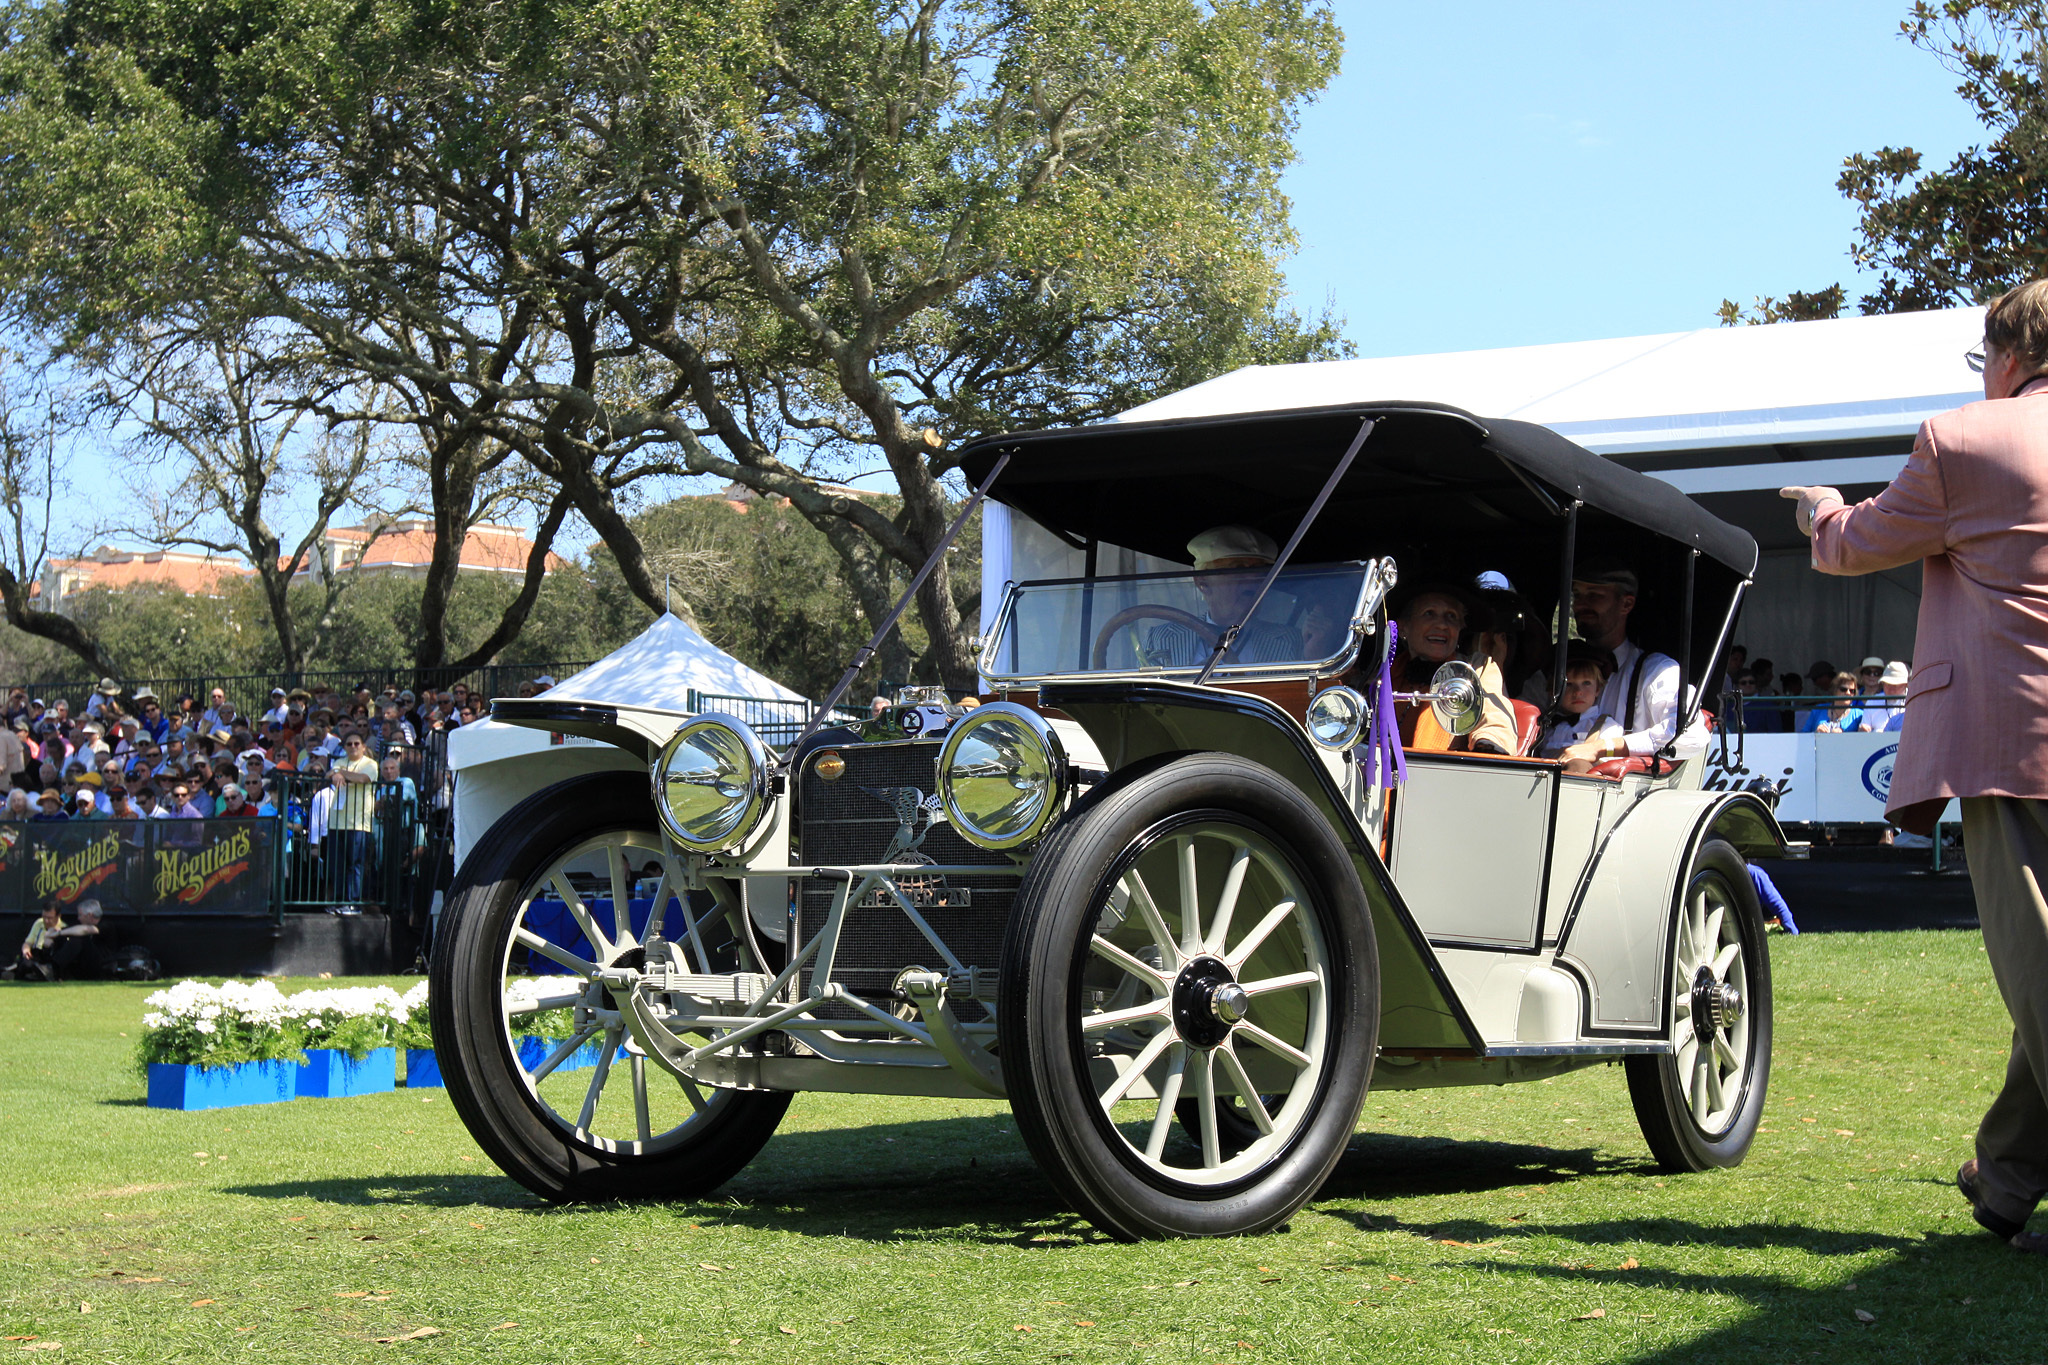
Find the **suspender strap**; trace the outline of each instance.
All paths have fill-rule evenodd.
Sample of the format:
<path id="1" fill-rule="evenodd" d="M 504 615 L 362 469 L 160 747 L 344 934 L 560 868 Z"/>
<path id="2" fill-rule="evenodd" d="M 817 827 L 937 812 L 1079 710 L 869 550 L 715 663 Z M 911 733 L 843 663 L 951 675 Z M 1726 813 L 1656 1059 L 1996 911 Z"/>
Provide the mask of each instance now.
<path id="1" fill-rule="evenodd" d="M 1625 718 L 1623 723 L 1624 733 L 1632 733 L 1636 730 L 1635 721 L 1638 704 L 1638 692 L 1643 668 L 1648 656 L 1648 650 L 1642 650 L 1631 668 Z"/>

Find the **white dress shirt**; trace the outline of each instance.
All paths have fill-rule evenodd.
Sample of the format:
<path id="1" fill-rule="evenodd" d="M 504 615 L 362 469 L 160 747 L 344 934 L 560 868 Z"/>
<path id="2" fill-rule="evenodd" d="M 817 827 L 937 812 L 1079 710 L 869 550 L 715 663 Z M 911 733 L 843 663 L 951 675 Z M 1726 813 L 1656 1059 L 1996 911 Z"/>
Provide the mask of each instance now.
<path id="1" fill-rule="evenodd" d="M 1636 704 L 1633 711 L 1633 726 L 1623 736 L 1630 757 L 1650 757 L 1672 744 L 1675 758 L 1681 762 L 1705 751 L 1709 739 L 1704 719 L 1697 715 L 1683 735 L 1676 735 L 1679 704 L 1679 664 L 1668 656 L 1653 652 L 1647 654 L 1634 640 L 1626 640 L 1614 651 L 1617 664 L 1593 711 L 1621 719 L 1625 724 L 1630 720 L 1629 687 L 1639 658 L 1644 662 L 1636 686 Z"/>

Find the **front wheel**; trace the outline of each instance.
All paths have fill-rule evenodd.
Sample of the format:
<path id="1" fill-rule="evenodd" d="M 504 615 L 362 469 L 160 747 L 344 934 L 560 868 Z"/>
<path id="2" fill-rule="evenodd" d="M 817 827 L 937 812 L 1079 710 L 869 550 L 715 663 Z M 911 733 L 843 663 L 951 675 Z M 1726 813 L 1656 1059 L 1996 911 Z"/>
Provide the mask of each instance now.
<path id="1" fill-rule="evenodd" d="M 1739 1165 L 1752 1143 L 1764 1106 L 1771 1058 L 1772 998 L 1769 957 L 1760 905 L 1743 857 L 1725 840 L 1709 840 L 1700 848 L 1688 878 L 1675 923 L 1671 984 L 1674 1050 L 1665 1056 L 1628 1058 L 1626 1072 L 1633 1105 L 1642 1131 L 1661 1169 L 1675 1173 Z"/>
<path id="2" fill-rule="evenodd" d="M 429 1005 L 436 1055 L 451 1101 L 478 1144 L 509 1176 L 548 1199 L 689 1198 L 705 1194 L 744 1167 L 772 1135 L 792 1097 L 787 1093 L 734 1091 L 694 1085 L 663 1070 L 632 1038 L 621 1005 L 596 976 L 603 966 L 643 966 L 647 940 L 664 939 L 687 971 L 738 971 L 745 927 L 682 891 L 684 866 L 663 845 L 645 780 L 618 773 L 570 779 L 531 797 L 495 823 L 466 861 L 452 888 L 432 966 Z"/>
<path id="3" fill-rule="evenodd" d="M 1369 908 L 1348 852 L 1318 810 L 1293 786 L 1261 766 L 1227 755 L 1198 754 L 1150 766 L 1092 795 L 1047 838 L 1020 887 L 1005 949 L 999 1035 L 1005 1077 L 1022 1135 L 1053 1183 L 1094 1223 L 1120 1239 L 1238 1235 L 1270 1231 L 1313 1196 L 1341 1156 L 1362 1108 L 1375 1050 L 1379 1011 L 1377 961 Z"/>

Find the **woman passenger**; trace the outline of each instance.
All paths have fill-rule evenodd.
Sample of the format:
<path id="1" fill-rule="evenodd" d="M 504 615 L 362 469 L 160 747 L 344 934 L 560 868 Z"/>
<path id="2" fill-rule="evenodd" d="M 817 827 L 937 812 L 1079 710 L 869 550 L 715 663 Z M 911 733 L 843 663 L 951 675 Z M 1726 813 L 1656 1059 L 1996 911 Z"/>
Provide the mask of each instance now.
<path id="1" fill-rule="evenodd" d="M 1459 646 L 1470 615 L 1466 595 L 1457 588 L 1427 584 L 1410 597 L 1398 617 L 1398 652 L 1392 669 L 1394 690 L 1404 692 L 1428 692 L 1436 670 L 1459 655 Z M 1428 700 L 1396 702 L 1396 716 L 1404 748 L 1515 754 L 1518 742 L 1511 706 L 1505 697 L 1499 665 L 1482 654 L 1475 664 L 1480 676 L 1482 707 L 1479 726 L 1462 736 L 1451 736 L 1437 721 Z"/>

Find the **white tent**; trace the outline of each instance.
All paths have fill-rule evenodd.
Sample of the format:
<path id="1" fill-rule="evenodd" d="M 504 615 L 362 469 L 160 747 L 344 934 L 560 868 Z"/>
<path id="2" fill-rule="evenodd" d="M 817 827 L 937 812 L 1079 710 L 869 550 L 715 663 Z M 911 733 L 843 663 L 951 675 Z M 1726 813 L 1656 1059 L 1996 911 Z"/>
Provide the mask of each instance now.
<path id="1" fill-rule="evenodd" d="M 687 622 L 666 614 L 621 648 L 546 691 L 546 699 L 644 707 L 684 714 L 697 710 L 692 696 L 709 697 L 702 709 L 724 709 L 720 697 L 803 703 L 805 698 L 719 649 Z M 640 771 L 642 764 L 620 750 L 593 741 L 487 720 L 457 729 L 449 738 L 449 765 L 459 776 L 454 812 L 456 861 L 459 866 L 474 842 L 501 815 L 530 793 L 577 774 L 612 769 Z"/>

